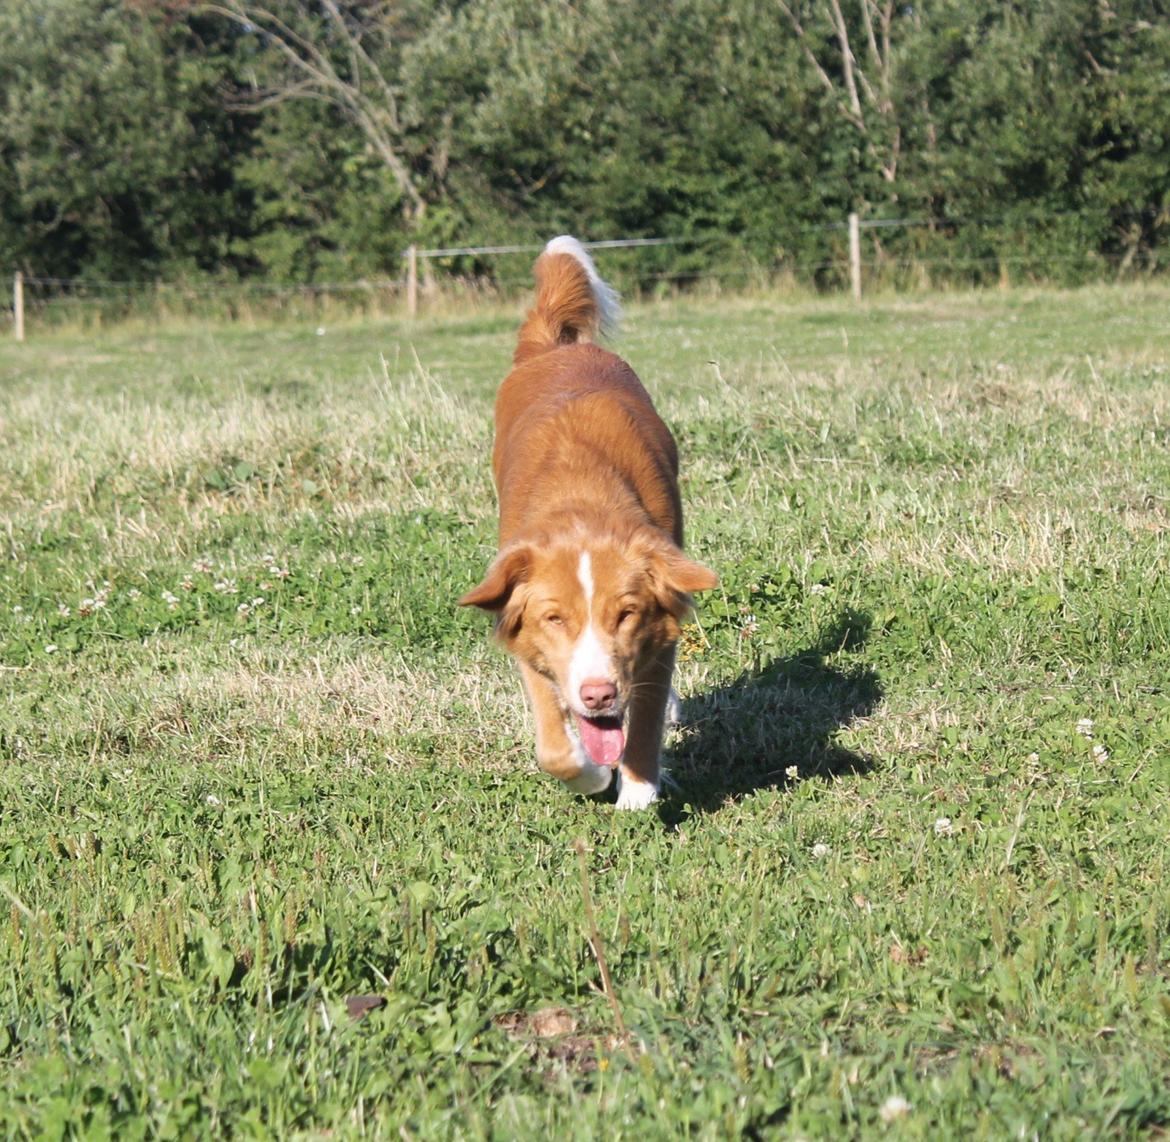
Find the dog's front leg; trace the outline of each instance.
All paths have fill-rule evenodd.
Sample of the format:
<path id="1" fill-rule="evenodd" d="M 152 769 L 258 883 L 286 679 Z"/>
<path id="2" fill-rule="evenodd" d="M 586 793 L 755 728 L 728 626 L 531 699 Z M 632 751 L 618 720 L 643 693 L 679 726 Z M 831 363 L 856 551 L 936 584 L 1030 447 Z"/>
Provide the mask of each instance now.
<path id="1" fill-rule="evenodd" d="M 564 711 L 556 691 L 550 681 L 521 661 L 519 666 L 535 719 L 537 760 L 541 769 L 560 780 L 573 792 L 584 794 L 598 793 L 608 788 L 613 776 L 612 769 L 596 765 L 580 748 L 567 732 Z"/>
<path id="2" fill-rule="evenodd" d="M 636 678 L 630 700 L 626 747 L 619 769 L 619 790 L 616 806 L 625 809 L 639 809 L 647 807 L 657 798 L 660 782 L 660 759 L 667 707 L 670 700 L 675 651 L 673 645 L 659 652 Z"/>

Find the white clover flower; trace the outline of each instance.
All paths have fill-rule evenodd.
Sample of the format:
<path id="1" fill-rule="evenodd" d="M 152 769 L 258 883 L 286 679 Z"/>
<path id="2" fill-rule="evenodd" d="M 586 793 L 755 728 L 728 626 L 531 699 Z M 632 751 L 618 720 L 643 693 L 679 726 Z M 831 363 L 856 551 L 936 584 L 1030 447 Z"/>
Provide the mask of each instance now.
<path id="1" fill-rule="evenodd" d="M 819 583 L 811 585 L 810 592 L 811 594 L 818 595 L 826 593 L 829 589 L 827 585 Z"/>
<path id="2" fill-rule="evenodd" d="M 95 607 L 94 605 L 95 601 L 91 598 L 86 598 L 81 600 L 78 606 L 78 614 L 83 617 L 87 617 L 93 614 Z"/>
<path id="3" fill-rule="evenodd" d="M 232 579 L 224 578 L 215 582 L 214 586 L 214 590 L 222 594 L 233 594 L 237 593 L 238 589 L 236 582 Z"/>
<path id="4" fill-rule="evenodd" d="M 177 605 L 180 599 L 175 594 L 168 590 L 163 590 L 161 593 L 161 597 L 163 601 L 170 605 Z"/>
<path id="5" fill-rule="evenodd" d="M 912 1108 L 911 1104 L 903 1097 L 899 1095 L 893 1095 L 886 1099 L 879 1110 L 879 1114 L 883 1122 L 888 1125 L 908 1114 Z"/>
<path id="6" fill-rule="evenodd" d="M 251 608 L 247 602 L 241 602 L 237 607 L 237 613 L 242 616 L 246 616 L 250 612 Z"/>
<path id="7" fill-rule="evenodd" d="M 1102 763 L 1108 760 L 1110 756 L 1109 750 L 1103 745 L 1098 743 L 1093 745 L 1092 750 L 1093 757 L 1098 763 Z"/>
<path id="8" fill-rule="evenodd" d="M 50 643 L 50 644 L 45 645 L 44 649 L 45 653 L 49 654 L 53 654 L 57 652 L 58 648 L 57 644 Z"/>
<path id="9" fill-rule="evenodd" d="M 141 597 L 142 592 L 137 588 L 131 588 L 127 593 L 127 597 L 132 600 L 135 600 Z"/>
<path id="10" fill-rule="evenodd" d="M 1039 762 L 1040 758 L 1038 752 L 1033 752 L 1028 754 L 1026 760 L 1030 763 L 1034 764 Z"/>
<path id="11" fill-rule="evenodd" d="M 1086 738 L 1091 738 L 1094 725 L 1094 719 L 1085 717 L 1078 720 L 1076 724 L 1076 731 Z"/>
<path id="12" fill-rule="evenodd" d="M 193 579 L 189 576 L 185 576 L 180 583 L 180 588 L 185 591 L 189 592 L 194 590 L 195 584 Z"/>
<path id="13" fill-rule="evenodd" d="M 261 562 L 265 567 L 270 567 L 277 562 L 275 555 L 270 552 L 266 552 L 261 558 Z"/>
<path id="14" fill-rule="evenodd" d="M 214 794 L 208 794 L 205 799 L 207 804 L 214 807 L 222 806 L 222 801 Z"/>
<path id="15" fill-rule="evenodd" d="M 250 605 L 254 608 L 262 605 L 266 602 L 263 596 L 257 596 L 252 599 Z"/>
<path id="16" fill-rule="evenodd" d="M 933 825 L 933 829 L 936 836 L 945 837 L 952 836 L 954 832 L 952 820 L 948 817 L 941 817 L 936 819 Z"/>
<path id="17" fill-rule="evenodd" d="M 818 842 L 811 848 L 811 855 L 816 859 L 823 859 L 830 855 L 831 851 L 830 846 L 822 842 Z"/>
<path id="18" fill-rule="evenodd" d="M 791 780 L 796 780 L 799 776 L 799 767 L 796 765 L 790 765 L 785 770 L 785 776 Z"/>
<path id="19" fill-rule="evenodd" d="M 57 610 L 59 615 L 64 618 L 70 617 L 71 613 L 71 608 L 63 603 L 59 603 Z"/>
<path id="20" fill-rule="evenodd" d="M 210 573 L 213 569 L 211 561 L 204 556 L 195 560 L 192 565 L 192 569 L 196 572 L 201 573 Z"/>
<path id="21" fill-rule="evenodd" d="M 22 605 L 17 604 L 12 607 L 12 614 L 22 614 L 24 609 Z"/>

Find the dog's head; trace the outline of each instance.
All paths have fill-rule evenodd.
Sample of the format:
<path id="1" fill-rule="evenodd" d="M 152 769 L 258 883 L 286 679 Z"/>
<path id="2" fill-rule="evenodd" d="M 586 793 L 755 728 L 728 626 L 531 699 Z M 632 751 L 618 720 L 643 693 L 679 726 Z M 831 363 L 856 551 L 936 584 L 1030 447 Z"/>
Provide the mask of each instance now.
<path id="1" fill-rule="evenodd" d="M 622 752 L 621 721 L 642 671 L 679 638 L 681 622 L 691 607 L 691 593 L 718 585 L 715 573 L 691 559 L 659 533 L 646 528 L 625 537 L 588 537 L 578 534 L 546 542 L 519 541 L 502 549 L 481 583 L 459 601 L 496 613 L 496 635 L 508 650 L 555 684 L 565 711 L 575 716 L 582 744 L 598 764 L 613 764 Z"/>

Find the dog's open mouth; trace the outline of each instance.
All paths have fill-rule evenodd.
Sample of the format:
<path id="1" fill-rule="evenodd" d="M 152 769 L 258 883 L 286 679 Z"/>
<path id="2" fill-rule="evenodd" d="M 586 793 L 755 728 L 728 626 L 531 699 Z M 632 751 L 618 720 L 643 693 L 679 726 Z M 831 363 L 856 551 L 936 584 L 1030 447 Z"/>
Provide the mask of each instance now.
<path id="1" fill-rule="evenodd" d="M 578 733 L 583 748 L 596 765 L 610 767 L 617 765 L 625 749 L 625 737 L 622 719 L 615 717 L 586 718 L 575 714 Z"/>

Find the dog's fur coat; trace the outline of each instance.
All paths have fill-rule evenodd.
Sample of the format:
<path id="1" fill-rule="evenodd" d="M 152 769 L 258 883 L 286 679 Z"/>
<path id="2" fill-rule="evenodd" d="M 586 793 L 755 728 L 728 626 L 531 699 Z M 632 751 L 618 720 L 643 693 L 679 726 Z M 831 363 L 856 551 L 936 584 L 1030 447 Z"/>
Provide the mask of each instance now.
<path id="1" fill-rule="evenodd" d="M 564 237 L 551 241 L 536 263 L 536 302 L 520 330 L 513 367 L 496 396 L 493 466 L 500 507 L 499 552 L 482 582 L 460 600 L 496 613 L 496 635 L 517 659 L 536 719 L 536 756 L 541 767 L 579 793 L 597 793 L 607 788 L 617 767 L 619 808 L 642 808 L 656 799 L 660 782 L 660 754 L 677 638 L 693 592 L 717 585 L 715 573 L 684 556 L 676 445 L 635 373 L 622 359 L 592 343 L 598 332 L 612 330 L 618 317 L 617 296 L 599 277 L 589 255 L 575 239 Z"/>

